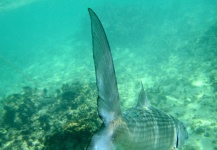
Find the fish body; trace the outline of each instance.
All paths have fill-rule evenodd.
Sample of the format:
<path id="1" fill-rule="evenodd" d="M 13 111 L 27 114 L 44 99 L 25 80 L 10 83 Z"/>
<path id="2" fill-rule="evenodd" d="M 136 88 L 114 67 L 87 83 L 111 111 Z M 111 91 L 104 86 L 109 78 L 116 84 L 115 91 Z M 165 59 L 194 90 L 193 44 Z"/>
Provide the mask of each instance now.
<path id="1" fill-rule="evenodd" d="M 150 105 L 150 103 L 145 93 L 143 86 L 142 87 L 138 98 L 138 102 L 136 106 L 127 110 L 122 112 L 120 108 L 119 96 L 116 79 L 112 56 L 109 44 L 103 27 L 99 19 L 92 9 L 88 9 L 90 15 L 91 21 L 92 40 L 93 46 L 93 55 L 95 67 L 96 79 L 97 86 L 98 92 L 98 97 L 97 101 L 98 113 L 103 122 L 103 124 L 99 130 L 94 134 L 88 147 L 88 150 L 133 150 L 131 149 L 140 150 L 176 150 L 182 146 L 188 138 L 188 134 L 185 126 L 182 122 L 170 115 L 165 113 L 158 109 Z"/>

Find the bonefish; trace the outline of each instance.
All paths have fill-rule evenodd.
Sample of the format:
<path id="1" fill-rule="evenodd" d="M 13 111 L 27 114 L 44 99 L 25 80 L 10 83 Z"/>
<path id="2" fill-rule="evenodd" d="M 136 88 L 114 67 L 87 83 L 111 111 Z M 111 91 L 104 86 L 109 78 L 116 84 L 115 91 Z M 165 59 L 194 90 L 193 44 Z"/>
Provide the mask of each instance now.
<path id="1" fill-rule="evenodd" d="M 123 113 L 120 108 L 119 95 L 117 86 L 117 82 L 114 68 L 112 56 L 110 48 L 105 31 L 99 19 L 93 10 L 89 8 L 88 10 L 90 15 L 91 21 L 92 42 L 93 46 L 93 55 L 95 67 L 96 80 L 98 92 L 98 97 L 97 101 L 98 113 L 103 122 L 103 124 L 99 130 L 94 134 L 88 147 L 88 150 L 176 150 L 182 146 L 188 138 L 188 134 L 185 125 L 180 121 L 174 117 L 170 115 L 165 113 L 158 109 L 150 105 L 150 103 L 146 96 L 143 86 L 138 97 L 138 102 L 136 106 L 127 110 Z"/>

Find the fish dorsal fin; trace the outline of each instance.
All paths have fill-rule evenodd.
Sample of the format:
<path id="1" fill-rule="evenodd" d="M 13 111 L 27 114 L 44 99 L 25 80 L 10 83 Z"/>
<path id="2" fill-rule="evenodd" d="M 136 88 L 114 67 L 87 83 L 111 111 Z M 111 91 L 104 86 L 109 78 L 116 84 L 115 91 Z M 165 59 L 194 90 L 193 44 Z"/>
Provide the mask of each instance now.
<path id="1" fill-rule="evenodd" d="M 150 105 L 150 103 L 145 92 L 142 82 L 141 84 L 141 89 L 138 100 L 137 107 L 149 107 Z"/>
<path id="2" fill-rule="evenodd" d="M 113 121 L 116 117 L 121 115 L 121 111 L 119 101 L 119 95 L 118 91 L 116 78 L 115 73 L 112 56 L 109 44 L 103 27 L 99 19 L 93 10 L 89 8 L 88 10 L 90 15 L 91 21 L 92 40 L 93 48 L 93 55 L 95 67 L 96 80 L 97 84 L 98 94 L 98 101 L 97 99 L 98 111 L 99 115 L 103 121 L 105 125 Z"/>

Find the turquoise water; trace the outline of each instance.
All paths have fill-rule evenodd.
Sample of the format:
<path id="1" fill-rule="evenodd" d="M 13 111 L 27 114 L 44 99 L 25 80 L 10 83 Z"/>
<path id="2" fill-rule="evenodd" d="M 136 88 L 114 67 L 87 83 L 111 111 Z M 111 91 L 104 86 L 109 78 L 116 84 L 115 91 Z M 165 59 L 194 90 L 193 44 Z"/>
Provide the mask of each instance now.
<path id="1" fill-rule="evenodd" d="M 0 2 L 0 100 L 1 104 L 0 135 L 0 149 L 84 149 L 93 133 L 100 124 L 99 117 L 97 120 L 96 107 L 96 95 L 95 76 L 92 55 L 92 47 L 89 16 L 87 10 L 88 6 L 98 14 L 106 31 L 113 54 L 121 101 L 121 106 L 124 110 L 136 104 L 141 82 L 142 81 L 152 104 L 157 107 L 183 121 L 187 126 L 189 134 L 189 140 L 182 149 L 187 150 L 217 150 L 217 144 L 217 104 L 216 100 L 217 94 L 217 2 L 213 0 L 202 0 L 180 1 L 176 0 L 138 1 L 121 1 L 117 2 L 109 1 L 87 1 L 78 2 L 66 0 L 62 1 L 52 0 L 16 0 L 12 1 L 7 0 Z"/>

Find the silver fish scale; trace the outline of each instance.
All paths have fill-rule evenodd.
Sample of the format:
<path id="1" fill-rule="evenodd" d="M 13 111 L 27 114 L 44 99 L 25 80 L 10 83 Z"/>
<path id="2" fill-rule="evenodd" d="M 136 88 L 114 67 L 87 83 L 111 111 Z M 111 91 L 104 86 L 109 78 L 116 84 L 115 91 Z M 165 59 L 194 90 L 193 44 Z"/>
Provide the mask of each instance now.
<path id="1" fill-rule="evenodd" d="M 177 126 L 179 121 L 173 117 L 151 106 L 151 107 L 140 108 L 140 107 L 133 108 L 128 110 L 123 113 L 123 119 L 127 126 L 127 130 L 129 131 L 124 133 L 128 133 L 122 141 L 122 144 L 129 149 L 151 150 L 169 150 L 174 148 L 176 143 L 176 132 Z"/>

